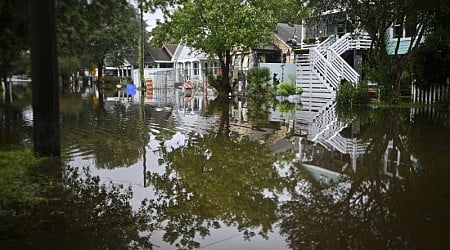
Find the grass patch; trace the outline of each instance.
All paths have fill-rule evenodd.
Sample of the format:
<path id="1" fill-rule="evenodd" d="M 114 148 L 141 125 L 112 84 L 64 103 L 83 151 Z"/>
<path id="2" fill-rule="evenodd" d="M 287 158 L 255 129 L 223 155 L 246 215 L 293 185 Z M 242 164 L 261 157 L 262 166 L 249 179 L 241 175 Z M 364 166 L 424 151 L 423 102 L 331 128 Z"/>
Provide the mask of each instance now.
<path id="1" fill-rule="evenodd" d="M 37 175 L 35 175 L 36 169 L 44 162 L 45 158 L 36 157 L 31 150 L 26 150 L 22 151 L 10 151 L 6 152 L 0 151 L 0 206 L 3 207 L 7 202 L 16 201 L 29 201 L 38 199 L 39 188 L 39 184 L 37 181 Z"/>

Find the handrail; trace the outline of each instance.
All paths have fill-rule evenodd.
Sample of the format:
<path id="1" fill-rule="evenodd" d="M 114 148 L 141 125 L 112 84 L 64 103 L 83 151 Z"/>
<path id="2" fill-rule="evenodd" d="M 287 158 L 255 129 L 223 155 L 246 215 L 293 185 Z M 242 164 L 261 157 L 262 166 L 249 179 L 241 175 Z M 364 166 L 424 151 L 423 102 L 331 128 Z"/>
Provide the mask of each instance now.
<path id="1" fill-rule="evenodd" d="M 328 59 L 336 70 L 341 73 L 344 79 L 356 85 L 359 83 L 360 77 L 359 73 L 344 60 L 334 49 L 330 48 L 329 50 L 329 54 Z"/>
<path id="2" fill-rule="evenodd" d="M 329 46 L 329 49 L 333 49 L 340 55 L 349 49 L 351 45 L 350 46 L 351 41 L 350 43 L 351 36 L 350 33 L 347 33 L 344 35 L 333 43 L 333 44 Z"/>
<path id="3" fill-rule="evenodd" d="M 361 77 L 359 73 L 344 60 L 341 56 L 345 51 L 356 49 L 369 49 L 371 45 L 370 37 L 367 34 L 361 33 L 357 36 L 351 34 L 351 33 L 347 33 L 338 39 L 334 35 L 329 37 L 317 46 L 309 48 L 309 57 L 310 55 L 312 69 L 321 80 L 329 91 L 334 94 L 338 88 L 343 78 L 356 86 L 359 82 Z"/>
<path id="4" fill-rule="evenodd" d="M 310 49 L 310 54 L 313 70 L 314 68 L 317 74 L 318 72 L 319 77 L 327 83 L 326 86 L 332 93 L 335 93 L 339 85 L 342 78 L 341 74 L 335 70 L 333 66 L 331 64 L 317 49 L 318 48 L 312 48 L 314 49 Z"/>
<path id="5" fill-rule="evenodd" d="M 349 50 L 354 49 L 361 49 L 370 47 L 370 40 L 367 39 L 365 35 L 361 35 L 355 39 L 351 33 L 347 33 L 339 39 L 328 48 L 328 53 L 327 58 L 330 62 L 343 77 L 343 78 L 356 85 L 360 82 L 360 76 L 358 72 L 345 61 L 340 55 Z M 363 37 L 365 39 L 359 39 Z"/>
<path id="6" fill-rule="evenodd" d="M 326 51 L 330 46 L 336 42 L 336 39 L 334 35 L 331 35 L 317 46 L 316 49 L 324 56 L 326 56 Z"/>

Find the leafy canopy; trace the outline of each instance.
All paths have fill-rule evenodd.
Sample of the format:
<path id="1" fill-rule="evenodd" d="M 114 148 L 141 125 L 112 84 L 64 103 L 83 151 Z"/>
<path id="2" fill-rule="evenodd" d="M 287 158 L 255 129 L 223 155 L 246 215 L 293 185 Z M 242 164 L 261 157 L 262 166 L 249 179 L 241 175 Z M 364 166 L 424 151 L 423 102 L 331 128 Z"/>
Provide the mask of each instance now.
<path id="1" fill-rule="evenodd" d="M 186 43 L 192 47 L 205 52 L 211 55 L 224 55 L 229 51 L 237 47 L 244 49 L 256 48 L 275 31 L 275 25 L 278 19 L 280 11 L 272 1 L 252 1 L 230 0 L 220 1 L 208 0 L 184 1 L 182 6 L 175 7 L 172 15 L 163 23 L 155 29 L 155 34 L 161 32 L 170 33 L 170 37 Z"/>

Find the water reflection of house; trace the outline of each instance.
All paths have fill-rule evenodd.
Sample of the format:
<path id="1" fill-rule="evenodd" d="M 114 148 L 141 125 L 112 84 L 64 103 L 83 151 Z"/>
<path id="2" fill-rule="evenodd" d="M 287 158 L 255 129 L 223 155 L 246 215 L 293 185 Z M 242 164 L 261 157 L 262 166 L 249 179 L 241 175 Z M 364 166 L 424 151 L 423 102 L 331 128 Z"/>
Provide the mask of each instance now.
<path id="1" fill-rule="evenodd" d="M 272 152 L 282 152 L 295 147 L 294 143 L 288 138 L 291 131 L 288 123 L 285 122 L 282 118 L 280 112 L 277 112 L 271 109 L 269 113 L 268 122 L 263 124 L 258 124 L 258 122 L 250 120 L 247 112 L 249 112 L 246 101 L 242 99 L 238 99 L 235 106 L 234 104 L 230 109 L 230 130 L 232 134 L 238 136 L 236 139 L 240 139 L 244 137 L 248 137 L 251 140 L 266 144 L 271 148 Z"/>
<path id="2" fill-rule="evenodd" d="M 360 139 L 363 129 L 358 122 L 343 122 L 338 120 L 335 108 L 335 102 L 331 99 L 320 108 L 307 108 L 299 112 L 297 117 L 301 122 L 300 126 L 302 131 L 302 139 L 299 144 L 299 152 L 297 157 L 298 161 L 304 165 L 305 169 L 315 169 L 322 168 L 337 173 L 353 175 L 363 171 L 367 171 L 363 166 L 365 155 L 370 154 L 371 142 Z M 400 178 L 406 174 L 409 167 L 417 168 L 417 161 L 414 156 L 408 153 L 402 153 L 398 147 L 390 140 L 382 157 L 379 163 L 379 173 L 385 176 L 391 177 Z M 316 167 L 312 168 L 309 165 Z"/>

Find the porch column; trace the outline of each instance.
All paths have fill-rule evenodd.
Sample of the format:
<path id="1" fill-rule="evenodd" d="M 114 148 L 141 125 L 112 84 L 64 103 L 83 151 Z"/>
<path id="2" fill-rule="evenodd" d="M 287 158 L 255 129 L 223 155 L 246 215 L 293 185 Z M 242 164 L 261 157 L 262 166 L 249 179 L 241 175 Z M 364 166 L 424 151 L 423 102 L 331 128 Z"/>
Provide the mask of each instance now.
<path id="1" fill-rule="evenodd" d="M 198 60 L 198 75 L 199 81 L 202 87 L 203 87 L 204 82 L 202 70 L 202 61 L 200 60 Z"/>

